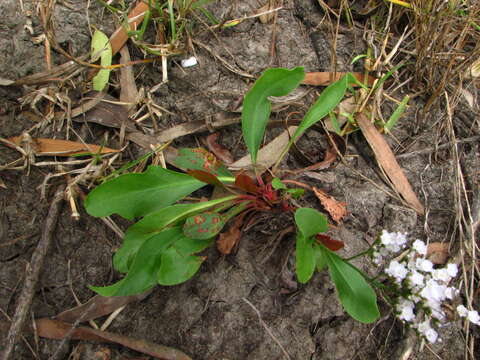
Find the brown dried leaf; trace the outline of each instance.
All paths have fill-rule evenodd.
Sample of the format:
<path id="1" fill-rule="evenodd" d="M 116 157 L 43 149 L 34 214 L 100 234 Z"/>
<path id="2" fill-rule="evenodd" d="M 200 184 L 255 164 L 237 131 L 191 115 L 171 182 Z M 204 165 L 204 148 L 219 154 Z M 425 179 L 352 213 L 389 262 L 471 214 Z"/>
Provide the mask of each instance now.
<path id="1" fill-rule="evenodd" d="M 36 156 L 61 156 L 66 157 L 74 155 L 78 155 L 87 153 L 100 154 L 114 153 L 120 151 L 111 148 L 98 146 L 99 145 L 86 144 L 66 140 L 42 138 L 31 138 L 30 146 Z M 6 139 L 18 146 L 21 146 L 24 142 L 22 136 L 17 136 Z"/>
<path id="2" fill-rule="evenodd" d="M 279 155 L 285 147 L 289 142 L 290 138 L 290 134 L 294 134 L 297 128 L 296 126 L 291 126 L 283 132 L 269 143 L 263 147 L 258 151 L 257 158 L 257 169 L 265 169 L 269 168 L 274 165 Z M 244 169 L 253 168 L 250 155 L 248 153 L 247 155 L 238 160 L 229 166 L 230 169 Z"/>
<path id="3" fill-rule="evenodd" d="M 67 322 L 74 323 L 78 321 L 85 322 L 110 314 L 119 308 L 131 302 L 142 300 L 152 292 L 150 290 L 141 294 L 128 296 L 108 297 L 97 295 L 92 298 L 86 303 L 65 311 L 56 316 L 56 319 Z"/>
<path id="4" fill-rule="evenodd" d="M 330 215 L 335 222 L 339 223 L 343 217 L 347 214 L 346 203 L 337 201 L 337 200 L 323 191 L 314 187 L 312 187 L 315 194 L 325 209 Z"/>
<path id="5" fill-rule="evenodd" d="M 225 164 L 227 165 L 232 164 L 234 160 L 232 155 L 228 149 L 217 143 L 217 140 L 219 136 L 219 133 L 213 133 L 207 137 L 206 142 L 209 149 L 215 156 Z"/>
<path id="6" fill-rule="evenodd" d="M 373 123 L 363 114 L 359 113 L 356 119 L 359 127 L 374 153 L 378 163 L 381 166 L 399 194 L 402 195 L 406 202 L 418 213 L 422 215 L 424 214 L 424 208 L 418 199 L 411 186 L 402 169 L 398 163 L 393 153 L 385 139 L 379 132 Z"/>
<path id="7" fill-rule="evenodd" d="M 149 2 L 139 1 L 133 10 L 129 13 L 128 18 L 130 26 L 130 30 L 135 30 L 137 27 L 143 20 L 145 12 L 149 9 Z M 112 55 L 115 55 L 123 46 L 129 38 L 127 32 L 123 24 L 118 27 L 116 31 L 111 35 L 110 40 L 111 45 L 112 49 Z"/>
<path id="8" fill-rule="evenodd" d="M 426 257 L 433 263 L 439 265 L 445 264 L 447 262 L 449 255 L 449 244 L 447 243 L 434 242 L 428 244 Z"/>
<path id="9" fill-rule="evenodd" d="M 305 77 L 301 84 L 319 86 L 327 86 L 340 79 L 344 75 L 347 73 L 343 72 L 338 72 L 334 73 L 330 72 L 310 72 L 305 74 Z M 355 72 L 353 74 L 358 81 L 363 82 L 364 78 L 364 73 Z M 369 86 L 373 85 L 376 78 L 369 76 L 368 81 Z M 359 86 L 356 84 L 351 84 L 352 86 L 357 87 Z"/>
<path id="10" fill-rule="evenodd" d="M 235 218 L 234 223 L 230 226 L 226 232 L 220 233 L 217 239 L 217 248 L 219 252 L 225 255 L 230 254 L 232 250 L 241 238 L 241 226 L 242 228 L 244 218 L 246 213 L 243 213 Z"/>
<path id="11" fill-rule="evenodd" d="M 87 103 L 91 101 L 90 99 L 85 103 L 79 105 L 79 106 L 72 110 L 72 120 L 78 122 L 90 122 L 99 124 L 108 127 L 117 128 L 121 128 L 122 124 L 125 124 L 127 131 L 135 131 L 136 129 L 133 123 L 130 122 L 128 116 L 128 112 L 124 105 L 113 103 L 119 100 L 110 95 L 104 94 L 99 101 L 90 108 L 84 109 Z M 86 94 L 86 97 L 96 99 L 99 94 L 93 91 Z M 82 116 L 78 115 L 85 114 Z M 106 100 L 108 101 L 101 101 Z"/>

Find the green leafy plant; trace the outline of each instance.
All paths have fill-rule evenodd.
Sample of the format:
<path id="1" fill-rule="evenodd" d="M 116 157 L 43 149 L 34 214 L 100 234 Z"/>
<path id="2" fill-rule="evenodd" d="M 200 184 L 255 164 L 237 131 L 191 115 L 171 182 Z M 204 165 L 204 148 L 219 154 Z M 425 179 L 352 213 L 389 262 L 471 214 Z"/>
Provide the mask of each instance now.
<path id="1" fill-rule="evenodd" d="M 243 172 L 234 175 L 212 154 L 202 148 L 182 149 L 172 164 L 186 173 L 151 166 L 142 174 L 123 174 L 100 185 L 89 194 L 85 202 L 86 209 L 89 214 L 100 217 L 118 214 L 129 220 L 140 219 L 127 229 L 122 247 L 114 255 L 113 264 L 115 269 L 127 275 L 112 286 L 91 288 L 102 296 L 118 296 L 135 294 L 146 290 L 157 284 L 168 286 L 181 283 L 191 278 L 197 272 L 205 258 L 197 254 L 213 244 L 214 240 L 230 220 L 238 227 L 247 215 L 258 212 L 291 213 L 298 228 L 296 239 L 296 273 L 299 281 L 304 284 L 310 280 L 314 272 L 327 268 L 338 291 L 339 298 L 346 311 L 354 318 L 365 323 L 374 321 L 379 316 L 375 294 L 363 274 L 346 260 L 334 253 L 343 247 L 343 243 L 324 234 L 328 229 L 328 219 L 316 210 L 309 208 L 298 208 L 292 200 L 303 196 L 304 189 L 288 188 L 287 183 L 276 177 L 263 178 L 256 168 L 253 177 Z M 294 69 L 267 69 L 245 96 L 242 117 L 242 128 L 245 142 L 255 165 L 270 113 L 271 105 L 269 97 L 287 95 L 297 87 L 304 77 L 304 68 L 298 67 Z M 326 88 L 300 123 L 290 142 L 281 154 L 278 163 L 292 145 L 306 130 L 331 112 L 344 96 L 352 81 L 352 75 L 348 74 Z M 221 187 L 230 195 L 206 201 L 176 203 L 191 193 L 206 185 Z"/>

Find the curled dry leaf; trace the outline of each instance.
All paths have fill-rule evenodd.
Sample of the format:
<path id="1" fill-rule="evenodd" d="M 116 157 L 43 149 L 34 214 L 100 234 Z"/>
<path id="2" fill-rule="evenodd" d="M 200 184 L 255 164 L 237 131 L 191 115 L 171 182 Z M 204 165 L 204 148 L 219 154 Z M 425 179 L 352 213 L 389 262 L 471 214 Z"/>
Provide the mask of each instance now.
<path id="1" fill-rule="evenodd" d="M 232 163 L 233 163 L 234 160 L 232 155 L 228 149 L 217 143 L 217 140 L 219 136 L 219 133 L 213 133 L 207 137 L 206 142 L 209 149 L 214 155 L 224 163 L 228 165 Z"/>
<path id="2" fill-rule="evenodd" d="M 433 263 L 439 265 L 445 264 L 447 262 L 449 254 L 449 244 L 447 243 L 433 242 L 434 243 L 429 243 L 427 249 L 427 258 Z"/>
<path id="3" fill-rule="evenodd" d="M 101 154 L 114 153 L 120 151 L 111 148 L 99 146 L 100 145 L 85 144 L 78 142 L 57 139 L 39 138 L 30 138 L 28 135 L 28 141 L 25 136 L 17 136 L 6 139 L 16 145 L 22 147 L 26 140 L 36 156 L 61 156 L 66 157 L 74 155 L 89 154 L 87 153 L 96 154 Z"/>
<path id="4" fill-rule="evenodd" d="M 236 217 L 234 221 L 231 225 L 226 232 L 220 233 L 217 242 L 217 248 L 219 252 L 225 255 L 230 254 L 232 250 L 239 241 L 241 237 L 241 226 L 242 228 L 244 218 L 246 213 L 244 213 Z"/>
<path id="5" fill-rule="evenodd" d="M 343 217 L 347 214 L 346 203 L 337 201 L 337 200 L 323 191 L 313 186 L 313 191 L 325 209 L 330 215 L 335 222 L 339 223 Z"/>

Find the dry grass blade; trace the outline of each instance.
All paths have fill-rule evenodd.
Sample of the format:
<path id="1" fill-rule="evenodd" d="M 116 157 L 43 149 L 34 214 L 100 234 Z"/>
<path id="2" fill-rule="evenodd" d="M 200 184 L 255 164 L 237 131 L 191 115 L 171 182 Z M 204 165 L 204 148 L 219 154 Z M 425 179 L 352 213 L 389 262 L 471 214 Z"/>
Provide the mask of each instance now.
<path id="1" fill-rule="evenodd" d="M 425 211 L 423 206 L 418 199 L 403 171 L 399 165 L 394 155 L 387 142 L 368 118 L 363 114 L 361 113 L 356 117 L 357 123 L 366 139 L 373 151 L 379 164 L 385 172 L 397 191 L 412 208 L 418 213 L 423 215 Z"/>

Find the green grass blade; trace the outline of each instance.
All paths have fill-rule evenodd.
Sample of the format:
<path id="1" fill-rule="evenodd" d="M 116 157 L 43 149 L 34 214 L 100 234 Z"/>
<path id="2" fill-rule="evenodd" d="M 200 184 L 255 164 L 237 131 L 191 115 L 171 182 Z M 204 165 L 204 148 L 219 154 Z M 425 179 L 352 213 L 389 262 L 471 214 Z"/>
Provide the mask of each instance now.
<path id="1" fill-rule="evenodd" d="M 385 131 L 391 131 L 396 124 L 399 119 L 403 114 L 406 109 L 409 100 L 409 96 L 407 94 L 402 100 L 401 102 L 392 114 L 389 119 L 384 126 Z"/>

